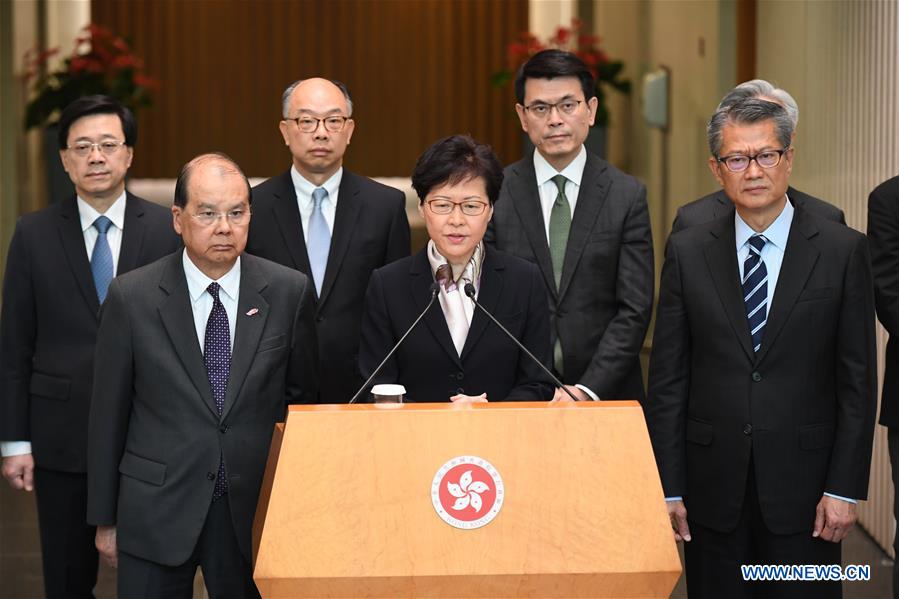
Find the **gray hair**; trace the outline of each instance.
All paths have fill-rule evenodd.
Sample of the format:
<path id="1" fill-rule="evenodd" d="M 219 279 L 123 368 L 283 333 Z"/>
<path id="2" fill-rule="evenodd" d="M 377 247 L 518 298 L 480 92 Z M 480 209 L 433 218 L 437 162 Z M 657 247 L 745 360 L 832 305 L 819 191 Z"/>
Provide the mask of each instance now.
<path id="1" fill-rule="evenodd" d="M 748 98 L 717 110 L 709 122 L 707 129 L 708 144 L 712 156 L 719 158 L 723 140 L 722 130 L 724 126 L 730 124 L 741 125 L 757 123 L 768 120 L 773 120 L 778 141 L 784 149 L 790 147 L 793 130 L 793 124 L 785 108 L 779 103 L 753 98 Z"/>
<path id="2" fill-rule="evenodd" d="M 767 99 L 782 104 L 793 124 L 794 131 L 797 127 L 799 120 L 799 108 L 795 100 L 787 91 L 776 87 L 766 80 L 755 79 L 738 85 L 725 95 L 718 106 L 718 110 L 725 108 L 745 99 L 756 98 Z"/>
<path id="3" fill-rule="evenodd" d="M 282 118 L 286 119 L 291 117 L 289 110 L 290 97 L 298 85 L 302 83 L 306 79 L 299 79 L 290 84 L 284 91 L 281 98 L 282 108 Z M 353 103 L 348 89 L 344 83 L 336 80 L 328 80 L 342 92 L 347 104 L 347 116 L 351 118 L 353 110 Z"/>
<path id="4" fill-rule="evenodd" d="M 198 155 L 184 165 L 176 181 L 173 204 L 183 209 L 188 202 L 188 187 L 190 178 L 194 170 L 199 166 L 205 163 L 212 163 L 213 167 L 220 176 L 231 175 L 238 175 L 242 177 L 247 186 L 248 202 L 252 203 L 252 196 L 251 187 L 247 178 L 237 163 L 224 153 L 215 151 Z"/>

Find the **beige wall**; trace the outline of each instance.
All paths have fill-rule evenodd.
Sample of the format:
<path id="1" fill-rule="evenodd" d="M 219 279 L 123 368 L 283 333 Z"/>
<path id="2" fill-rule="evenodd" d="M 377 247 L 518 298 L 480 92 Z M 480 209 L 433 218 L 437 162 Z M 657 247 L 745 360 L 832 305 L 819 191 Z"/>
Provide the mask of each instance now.
<path id="1" fill-rule="evenodd" d="M 850 1 L 816 2 L 760 2 L 758 10 L 758 76 L 777 82 L 795 96 L 800 108 L 796 156 L 791 182 L 798 188 L 830 201 L 844 209 L 849 226 L 866 231 L 866 195 L 880 182 L 899 173 L 899 4 L 894 2 Z M 860 507 L 860 520 L 882 547 L 888 549 L 892 542 L 894 523 L 891 510 L 893 491 L 890 479 L 885 430 L 878 425 L 868 501 Z M 881 328 L 879 332 L 881 369 L 885 334 Z"/>

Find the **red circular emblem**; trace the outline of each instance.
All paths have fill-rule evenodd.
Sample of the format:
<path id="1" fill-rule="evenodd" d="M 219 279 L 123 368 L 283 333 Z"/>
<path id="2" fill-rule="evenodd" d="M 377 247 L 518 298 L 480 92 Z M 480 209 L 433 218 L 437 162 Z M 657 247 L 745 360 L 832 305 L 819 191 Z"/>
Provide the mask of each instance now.
<path id="1" fill-rule="evenodd" d="M 502 506 L 504 495 L 503 482 L 495 467 L 484 459 L 474 456 L 460 456 L 445 463 L 438 471 L 433 479 L 431 492 L 433 505 L 439 516 L 449 524 L 457 528 L 472 529 L 484 526 L 495 518 Z"/>

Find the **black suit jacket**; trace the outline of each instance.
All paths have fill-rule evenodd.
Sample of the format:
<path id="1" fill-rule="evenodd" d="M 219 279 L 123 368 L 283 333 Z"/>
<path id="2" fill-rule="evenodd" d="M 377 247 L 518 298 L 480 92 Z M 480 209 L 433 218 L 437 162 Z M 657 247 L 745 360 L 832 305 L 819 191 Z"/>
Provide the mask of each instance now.
<path id="1" fill-rule="evenodd" d="M 551 315 L 551 347 L 560 337 L 564 363 L 564 383 L 583 383 L 602 399 L 640 399 L 645 395 L 639 356 L 650 319 L 653 299 L 654 275 L 652 240 L 644 184 L 616 169 L 600 158 L 588 153 L 575 211 L 573 215 L 559 291 L 555 286 L 551 258 L 541 208 L 532 155 L 506 168 L 504 181 L 485 240 L 496 248 L 536 263 L 543 277 Z"/>
<path id="2" fill-rule="evenodd" d="M 796 208 L 759 353 L 754 353 L 745 312 L 731 215 L 672 234 L 666 251 L 650 366 L 649 389 L 644 408 L 666 497 L 683 495 L 691 520 L 724 533 L 734 530 L 742 509 L 749 464 L 752 458 L 763 520 L 774 534 L 811 533 L 816 506 L 824 492 L 863 500 L 867 495 L 876 401 L 876 365 L 873 314 L 873 293 L 866 239 L 856 231 Z"/>
<path id="3" fill-rule="evenodd" d="M 727 196 L 723 190 L 719 190 L 682 206 L 678 210 L 672 226 L 672 233 L 700 224 L 713 221 L 726 215 L 733 217 L 735 209 L 733 203 Z M 845 218 L 842 210 L 827 202 L 804 193 L 788 186 L 787 194 L 794 207 L 798 207 L 823 218 L 845 224 Z"/>
<path id="4" fill-rule="evenodd" d="M 423 319 L 387 363 L 373 383 L 400 383 L 406 387 L 406 402 L 441 402 L 458 393 L 477 395 L 486 392 L 488 401 L 551 399 L 554 391 L 552 380 L 483 313 L 476 308 L 461 356 L 456 351 L 439 300 L 435 300 Z M 434 279 L 425 249 L 415 255 L 377 270 L 373 273 L 366 297 L 359 365 L 366 380 L 426 306 L 431 296 L 429 290 Z M 540 274 L 533 265 L 493 249 L 487 249 L 484 259 L 478 301 L 489 311 L 545 365 L 549 359 L 549 329 L 548 312 Z"/>
<path id="5" fill-rule="evenodd" d="M 194 549 L 210 505 L 220 456 L 224 459 L 229 479 L 229 502 L 238 542 L 247 560 L 251 562 L 251 529 L 274 424 L 284 419 L 287 403 L 314 402 L 316 348 L 312 318 L 313 285 L 305 275 L 245 253 L 241 259 L 240 287 L 230 373 L 222 416 L 218 415 L 198 340 L 180 251 L 114 281 L 103 309 L 96 350 L 97 373 L 106 372 L 106 382 L 94 388 L 90 420 L 87 520 L 94 525 L 116 525 L 119 549 L 152 562 L 173 566 L 183 563 Z"/>
<path id="6" fill-rule="evenodd" d="M 366 178 L 344 170 L 340 186 L 331 243 L 321 296 L 316 301 L 315 318 L 318 335 L 320 363 L 320 403 L 346 403 L 363 383 L 358 374 L 358 361 L 360 326 L 366 287 L 373 270 L 410 254 L 410 234 L 403 193 Z M 293 182 L 288 171 L 253 188 L 253 214 L 250 227 L 247 251 L 312 276 Z"/>
<path id="7" fill-rule="evenodd" d="M 881 401 L 880 423 L 891 428 L 899 427 L 899 177 L 894 177 L 882 183 L 871 192 L 868 202 L 868 234 L 874 279 L 877 316 L 889 334 L 885 359 L 884 378 Z"/>
<path id="8" fill-rule="evenodd" d="M 36 463 L 39 467 L 71 472 L 85 472 L 88 415 L 92 384 L 94 347 L 97 333 L 99 304 L 87 254 L 75 195 L 40 211 L 22 216 L 17 223 L 8 253 L 3 290 L 2 315 L 0 319 L 0 441 L 30 441 Z M 125 273 L 173 251 L 181 244 L 173 229 L 171 211 L 127 193 L 125 219 L 117 273 Z"/>

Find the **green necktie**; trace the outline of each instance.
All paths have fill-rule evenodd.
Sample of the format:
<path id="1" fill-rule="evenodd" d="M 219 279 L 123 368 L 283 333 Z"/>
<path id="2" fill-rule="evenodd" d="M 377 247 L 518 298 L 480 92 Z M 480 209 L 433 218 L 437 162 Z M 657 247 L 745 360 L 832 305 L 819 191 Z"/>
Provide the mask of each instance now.
<path id="1" fill-rule="evenodd" d="M 566 177 L 562 175 L 556 175 L 552 179 L 558 189 L 558 193 L 550 214 L 549 231 L 550 251 L 552 260 L 555 283 L 557 290 L 559 289 L 571 222 L 571 211 L 565 191 Z M 560 375 L 564 374 L 563 367 L 563 356 L 560 340 L 557 334 L 553 350 L 553 362 L 556 370 Z"/>
<path id="2" fill-rule="evenodd" d="M 563 265 L 571 222 L 571 211 L 565 192 L 566 177 L 562 175 L 556 175 L 552 179 L 558 189 L 558 193 L 552 207 L 549 222 L 549 244 L 552 261 L 555 283 L 558 291 L 560 284 Z"/>

